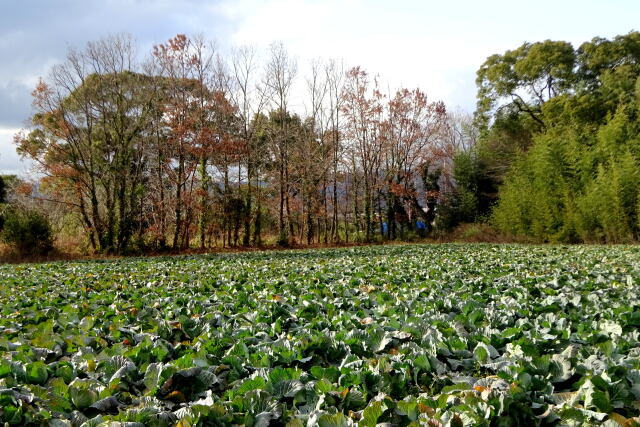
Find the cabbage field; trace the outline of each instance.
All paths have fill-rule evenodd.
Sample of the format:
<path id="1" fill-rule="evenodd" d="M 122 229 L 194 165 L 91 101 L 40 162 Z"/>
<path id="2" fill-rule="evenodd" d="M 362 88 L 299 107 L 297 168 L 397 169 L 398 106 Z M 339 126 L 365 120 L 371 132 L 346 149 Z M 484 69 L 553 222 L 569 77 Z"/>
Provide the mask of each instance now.
<path id="1" fill-rule="evenodd" d="M 180 257 L 148 258 L 0 266 L 0 423 L 62 426 L 141 425 L 349 426 L 406 425 L 456 426 L 581 425 L 632 426 L 640 419 L 640 248 L 627 246 L 579 246 L 406 245 Z"/>

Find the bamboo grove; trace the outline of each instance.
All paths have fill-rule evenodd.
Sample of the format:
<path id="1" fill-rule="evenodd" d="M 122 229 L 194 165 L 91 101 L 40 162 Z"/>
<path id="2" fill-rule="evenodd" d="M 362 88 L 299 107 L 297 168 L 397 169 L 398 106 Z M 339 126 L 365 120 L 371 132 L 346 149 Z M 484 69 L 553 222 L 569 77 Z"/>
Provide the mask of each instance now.
<path id="1" fill-rule="evenodd" d="M 462 125 L 466 118 L 449 114 L 442 102 L 431 102 L 420 89 L 383 93 L 376 79 L 358 67 L 348 69 L 339 61 L 313 61 L 302 76 L 297 63 L 281 44 L 273 44 L 260 61 L 258 51 L 247 47 L 235 49 L 225 58 L 205 38 L 180 35 L 154 47 L 148 55 L 139 55 L 131 38 L 123 34 L 88 44 L 84 50 L 71 50 L 65 62 L 55 67 L 34 89 L 32 126 L 15 136 L 19 153 L 33 162 L 40 178 L 31 193 L 73 216 L 95 252 L 122 253 L 135 246 L 181 249 L 195 247 L 262 245 L 267 238 L 282 245 L 393 239 L 410 232 L 430 233 L 438 201 L 451 185 L 452 157 L 474 138 Z"/>

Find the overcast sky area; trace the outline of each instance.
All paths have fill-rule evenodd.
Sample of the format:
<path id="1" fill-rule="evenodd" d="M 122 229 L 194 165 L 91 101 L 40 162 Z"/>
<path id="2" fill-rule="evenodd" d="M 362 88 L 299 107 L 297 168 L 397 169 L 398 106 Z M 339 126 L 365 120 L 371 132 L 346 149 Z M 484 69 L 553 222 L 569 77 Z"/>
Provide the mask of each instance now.
<path id="1" fill-rule="evenodd" d="M 576 46 L 597 36 L 609 38 L 640 29 L 640 0 L 581 1 L 553 0 L 520 1 L 516 0 L 457 1 L 347 0 L 46 0 L 0 0 L 0 173 L 26 174 L 29 165 L 19 159 L 12 142 L 14 133 L 26 126 L 31 112 L 31 93 L 39 77 L 45 76 L 53 65 L 62 62 L 69 47 L 83 48 L 87 42 L 122 32 L 130 33 L 137 41 L 142 55 L 150 51 L 151 47 L 178 34 L 201 34 L 216 41 L 221 50 L 244 44 L 253 45 L 264 52 L 272 42 L 282 41 L 288 50 L 298 60 L 299 78 L 301 82 L 311 58 L 342 59 L 347 66 L 359 65 L 370 73 L 379 75 L 383 88 L 419 87 L 426 92 L 431 100 L 443 100 L 450 109 L 460 108 L 472 113 L 475 103 L 475 72 L 488 55 L 519 47 L 524 41 L 567 40 Z"/>

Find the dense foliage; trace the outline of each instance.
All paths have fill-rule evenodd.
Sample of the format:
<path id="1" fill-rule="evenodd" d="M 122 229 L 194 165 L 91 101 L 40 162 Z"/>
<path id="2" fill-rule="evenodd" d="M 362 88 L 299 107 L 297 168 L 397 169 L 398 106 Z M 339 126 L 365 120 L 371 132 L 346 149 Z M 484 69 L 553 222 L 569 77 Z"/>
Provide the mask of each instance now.
<path id="1" fill-rule="evenodd" d="M 37 211 L 13 206 L 6 207 L 0 216 L 0 241 L 6 244 L 21 256 L 34 255 L 43 255 L 50 251 L 53 247 L 53 232 L 48 220 L 44 215 Z"/>
<path id="2" fill-rule="evenodd" d="M 315 251 L 60 263 L 0 267 L 0 420 L 11 424 L 102 425 L 110 420 L 149 425 L 231 425 L 282 425 L 371 426 L 387 422 L 397 425 L 587 425 L 605 422 L 609 425 L 633 425 L 640 412 L 640 299 L 640 251 L 636 247 L 485 246 L 440 245 L 376 247 Z"/>
<path id="3" fill-rule="evenodd" d="M 0 203 L 6 203 L 7 190 L 7 186 L 3 177 L 1 175 L 0 178 Z"/>
<path id="4" fill-rule="evenodd" d="M 494 215 L 495 224 L 505 232 L 544 241 L 629 242 L 640 238 L 639 206 L 640 184 L 640 132 L 638 117 L 640 110 L 640 33 L 633 32 L 610 40 L 597 38 L 574 49 L 569 43 L 549 41 L 525 44 L 518 49 L 490 57 L 478 72 L 479 95 L 478 116 L 487 128 L 481 146 L 484 175 L 493 176 L 495 183 L 502 185 Z"/>

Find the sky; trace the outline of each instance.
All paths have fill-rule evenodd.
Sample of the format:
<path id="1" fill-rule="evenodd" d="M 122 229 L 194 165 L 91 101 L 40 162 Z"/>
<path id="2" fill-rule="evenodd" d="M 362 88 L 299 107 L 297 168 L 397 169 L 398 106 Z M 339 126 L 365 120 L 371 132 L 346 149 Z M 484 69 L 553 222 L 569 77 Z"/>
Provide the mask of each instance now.
<path id="1" fill-rule="evenodd" d="M 252 45 L 264 53 L 272 42 L 281 42 L 298 62 L 300 82 L 311 59 L 342 59 L 347 66 L 360 66 L 372 74 L 377 74 L 383 87 L 420 87 L 432 101 L 443 100 L 449 109 L 461 109 L 472 113 L 475 103 L 475 72 L 489 55 L 516 48 L 523 43 L 549 39 L 569 41 L 576 46 L 597 36 L 609 38 L 640 29 L 640 0 L 538 0 L 534 1 L 512 0 L 204 0 L 0 0 L 0 173 L 28 174 L 29 163 L 20 159 L 12 142 L 14 133 L 27 125 L 31 112 L 31 93 L 39 77 L 45 77 L 53 65 L 63 62 L 69 48 L 82 48 L 88 43 L 116 33 L 130 33 L 136 39 L 142 57 L 155 44 L 163 42 L 178 34 L 200 34 L 215 41 L 222 51 L 241 45 Z"/>

